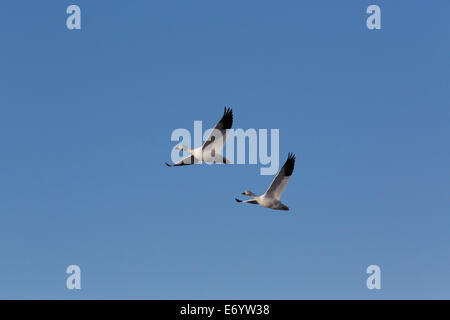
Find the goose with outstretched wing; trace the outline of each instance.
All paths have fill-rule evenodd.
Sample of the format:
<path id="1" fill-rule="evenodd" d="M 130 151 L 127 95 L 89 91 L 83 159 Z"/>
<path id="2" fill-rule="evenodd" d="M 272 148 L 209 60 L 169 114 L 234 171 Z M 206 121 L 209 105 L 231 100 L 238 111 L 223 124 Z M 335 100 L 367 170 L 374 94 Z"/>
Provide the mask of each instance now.
<path id="1" fill-rule="evenodd" d="M 170 167 L 196 164 L 204 162 L 213 163 L 230 163 L 230 161 L 224 157 L 221 153 L 226 141 L 227 135 L 228 134 L 227 130 L 232 128 L 233 118 L 232 108 L 225 108 L 224 113 L 222 117 L 211 132 L 205 143 L 200 147 L 193 149 L 191 149 L 183 145 L 176 146 L 175 149 L 180 150 L 184 150 L 190 153 L 190 155 L 177 162 L 172 165 L 166 162 L 166 165 Z"/>
<path id="2" fill-rule="evenodd" d="M 285 189 L 293 172 L 295 164 L 295 155 L 292 153 L 288 153 L 288 158 L 283 166 L 267 190 L 263 195 L 257 196 L 252 192 L 247 190 L 241 194 L 249 196 L 253 199 L 242 201 L 244 200 L 235 199 L 237 202 L 244 203 L 258 204 L 264 207 L 277 210 L 289 210 L 289 207 L 280 202 L 281 196 Z"/>

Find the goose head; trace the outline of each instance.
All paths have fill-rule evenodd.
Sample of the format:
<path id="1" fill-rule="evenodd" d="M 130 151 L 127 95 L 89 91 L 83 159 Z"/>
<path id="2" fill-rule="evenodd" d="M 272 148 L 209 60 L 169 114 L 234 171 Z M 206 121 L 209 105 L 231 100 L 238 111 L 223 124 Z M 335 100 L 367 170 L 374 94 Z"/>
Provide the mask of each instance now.
<path id="1" fill-rule="evenodd" d="M 247 190 L 241 193 L 243 194 L 241 195 L 254 196 L 254 195 L 251 191 Z"/>

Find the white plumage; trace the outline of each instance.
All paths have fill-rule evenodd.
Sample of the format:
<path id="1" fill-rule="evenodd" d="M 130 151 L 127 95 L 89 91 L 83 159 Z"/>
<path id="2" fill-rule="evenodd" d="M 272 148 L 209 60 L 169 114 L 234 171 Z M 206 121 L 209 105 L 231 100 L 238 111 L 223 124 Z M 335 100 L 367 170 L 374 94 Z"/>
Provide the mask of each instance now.
<path id="1" fill-rule="evenodd" d="M 283 166 L 267 190 L 263 195 L 257 196 L 249 190 L 245 191 L 241 194 L 252 197 L 252 199 L 244 201 L 240 200 L 236 198 L 237 202 L 247 203 L 258 204 L 264 207 L 277 210 L 289 210 L 289 207 L 285 205 L 280 201 L 282 193 L 283 193 L 288 183 L 293 171 L 295 164 L 295 155 L 289 152 L 288 158 Z"/>
<path id="2" fill-rule="evenodd" d="M 233 114 L 231 108 L 225 108 L 223 116 L 213 129 L 205 143 L 200 147 L 193 149 L 191 149 L 183 145 L 176 146 L 175 148 L 179 150 L 184 150 L 190 153 L 191 155 L 186 157 L 178 162 L 171 165 L 167 163 L 165 164 L 170 167 L 196 164 L 204 162 L 213 163 L 229 163 L 231 162 L 220 154 L 225 144 L 227 136 L 227 129 L 231 128 L 233 121 Z"/>

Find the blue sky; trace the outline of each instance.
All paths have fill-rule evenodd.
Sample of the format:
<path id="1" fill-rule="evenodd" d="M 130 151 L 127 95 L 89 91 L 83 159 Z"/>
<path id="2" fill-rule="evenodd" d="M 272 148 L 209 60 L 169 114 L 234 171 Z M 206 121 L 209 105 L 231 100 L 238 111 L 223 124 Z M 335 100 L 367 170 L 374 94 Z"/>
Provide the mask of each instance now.
<path id="1" fill-rule="evenodd" d="M 0 5 L 0 257 L 0 298 L 63 299 L 230 299 L 337 299 L 450 298 L 450 155 L 448 144 L 450 134 L 449 81 L 450 30 L 448 22 L 449 1 L 195 1 L 2 1 Z M 193 120 L 203 120 L 204 127 L 214 125 L 226 106 L 234 108 L 234 128 L 280 128 L 280 162 L 292 151 L 297 155 L 296 169 L 282 199 L 292 209 L 287 213 L 236 203 L 233 199 L 246 189 L 262 194 L 273 177 L 259 175 L 258 165 L 165 167 L 174 144 L 169 137 L 174 128 L 193 128 Z M 371 4 L 381 5 L 383 29 L 370 32 L 366 27 L 366 7 Z M 82 9 L 82 31 L 66 30 L 66 6 L 76 3 Z M 382 290 L 367 290 L 365 269 L 373 263 L 382 267 Z M 82 291 L 66 289 L 66 268 L 73 263 L 82 269 Z"/>

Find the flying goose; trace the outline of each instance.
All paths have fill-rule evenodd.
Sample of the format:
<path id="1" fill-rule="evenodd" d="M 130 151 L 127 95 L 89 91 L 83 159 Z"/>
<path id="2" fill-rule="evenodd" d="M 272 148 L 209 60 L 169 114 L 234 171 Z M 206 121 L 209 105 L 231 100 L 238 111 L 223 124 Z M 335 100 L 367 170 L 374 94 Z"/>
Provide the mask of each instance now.
<path id="1" fill-rule="evenodd" d="M 166 162 L 166 165 L 170 167 L 175 166 L 179 166 L 195 164 L 204 162 L 221 163 L 229 163 L 231 162 L 220 154 L 225 144 L 227 136 L 227 129 L 232 128 L 233 116 L 232 109 L 225 107 L 223 116 L 212 131 L 205 143 L 200 147 L 193 149 L 191 149 L 183 145 L 176 146 L 175 149 L 188 151 L 191 155 L 184 158 L 178 162 L 171 165 Z"/>
<path id="2" fill-rule="evenodd" d="M 295 155 L 289 152 L 287 160 L 277 175 L 272 182 L 270 186 L 264 194 L 260 196 L 257 196 L 250 191 L 245 191 L 241 194 L 252 197 L 252 199 L 244 201 L 236 198 L 234 199 L 238 202 L 256 204 L 258 204 L 264 207 L 277 210 L 289 210 L 289 207 L 280 202 L 280 198 L 286 187 L 293 172 L 294 167 L 295 163 Z"/>

